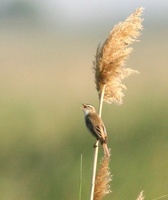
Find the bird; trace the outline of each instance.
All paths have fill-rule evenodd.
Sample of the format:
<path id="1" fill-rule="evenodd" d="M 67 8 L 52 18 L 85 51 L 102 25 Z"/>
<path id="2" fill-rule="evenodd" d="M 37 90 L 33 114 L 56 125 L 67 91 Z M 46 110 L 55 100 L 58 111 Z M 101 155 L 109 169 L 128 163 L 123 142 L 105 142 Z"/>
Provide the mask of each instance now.
<path id="1" fill-rule="evenodd" d="M 85 118 L 85 122 L 86 126 L 88 129 L 96 139 L 97 140 L 99 140 L 102 146 L 104 151 L 104 155 L 107 157 L 111 156 L 110 155 L 109 150 L 107 144 L 107 134 L 106 129 L 102 120 L 98 114 L 97 114 L 96 110 L 92 105 L 88 104 L 82 104 L 82 109 L 84 112 Z"/>

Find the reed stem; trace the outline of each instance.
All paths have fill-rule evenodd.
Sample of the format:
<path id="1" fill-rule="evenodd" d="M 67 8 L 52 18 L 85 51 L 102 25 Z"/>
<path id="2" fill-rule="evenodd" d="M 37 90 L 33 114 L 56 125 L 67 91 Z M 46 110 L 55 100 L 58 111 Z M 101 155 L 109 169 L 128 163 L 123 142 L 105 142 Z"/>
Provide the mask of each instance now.
<path id="1" fill-rule="evenodd" d="M 99 141 L 97 141 L 95 145 L 94 160 L 93 165 L 93 169 L 92 178 L 91 187 L 90 200 L 93 200 L 94 196 L 95 182 L 96 173 L 97 165 L 98 155 L 99 145 Z M 99 115 L 101 118 L 103 103 L 105 89 L 105 86 L 104 84 L 99 101 Z"/>
<path id="2" fill-rule="evenodd" d="M 80 177 L 79 190 L 79 200 L 82 200 L 82 169 L 83 165 L 82 161 L 83 161 L 82 155 L 81 153 L 80 167 Z"/>

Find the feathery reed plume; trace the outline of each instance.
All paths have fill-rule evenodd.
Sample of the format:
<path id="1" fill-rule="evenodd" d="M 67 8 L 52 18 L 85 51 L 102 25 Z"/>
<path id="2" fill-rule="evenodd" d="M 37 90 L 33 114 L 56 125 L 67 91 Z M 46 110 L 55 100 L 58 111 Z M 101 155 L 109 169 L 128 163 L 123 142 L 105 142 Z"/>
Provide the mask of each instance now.
<path id="1" fill-rule="evenodd" d="M 141 15 L 143 11 L 143 8 L 138 8 L 135 12 L 128 17 L 123 23 L 120 23 L 114 27 L 109 36 L 102 46 L 101 48 L 99 45 L 97 49 L 95 61 L 93 62 L 94 66 L 93 68 L 95 72 L 95 81 L 97 90 L 100 98 L 103 87 L 105 86 L 104 101 L 110 103 L 114 102 L 122 105 L 122 98 L 124 95 L 121 89 L 126 89 L 126 85 L 123 85 L 121 81 L 129 75 L 138 73 L 138 71 L 127 68 L 124 67 L 126 60 L 133 49 L 129 45 L 136 41 L 140 34 L 140 30 L 142 30 L 142 20 Z"/>
<path id="2" fill-rule="evenodd" d="M 99 169 L 96 176 L 95 185 L 94 196 L 94 200 L 102 200 L 104 196 L 105 196 L 111 192 L 109 182 L 112 180 L 111 177 L 109 166 L 110 156 L 108 157 L 104 156 L 101 161 Z"/>
<path id="3" fill-rule="evenodd" d="M 136 200 L 144 200 L 145 198 L 143 195 L 143 191 L 141 191 L 141 192 Z"/>

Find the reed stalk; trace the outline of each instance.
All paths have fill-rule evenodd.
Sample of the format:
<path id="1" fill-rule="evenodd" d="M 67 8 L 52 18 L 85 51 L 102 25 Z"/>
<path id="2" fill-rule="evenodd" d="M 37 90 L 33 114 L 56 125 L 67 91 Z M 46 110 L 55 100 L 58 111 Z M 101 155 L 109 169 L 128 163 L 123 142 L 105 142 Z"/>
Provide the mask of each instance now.
<path id="1" fill-rule="evenodd" d="M 97 141 L 95 146 L 94 157 L 93 165 L 92 180 L 91 187 L 90 200 L 93 200 L 94 196 L 95 182 L 96 173 L 97 165 L 98 155 L 99 145 L 99 141 Z M 104 86 L 101 93 L 100 97 L 99 106 L 99 115 L 101 118 L 103 104 L 104 94 L 105 88 L 105 84 Z"/>
<path id="2" fill-rule="evenodd" d="M 82 174 L 83 160 L 82 155 L 81 153 L 80 166 L 80 175 L 79 188 L 79 195 L 78 199 L 81 200 L 82 200 Z"/>

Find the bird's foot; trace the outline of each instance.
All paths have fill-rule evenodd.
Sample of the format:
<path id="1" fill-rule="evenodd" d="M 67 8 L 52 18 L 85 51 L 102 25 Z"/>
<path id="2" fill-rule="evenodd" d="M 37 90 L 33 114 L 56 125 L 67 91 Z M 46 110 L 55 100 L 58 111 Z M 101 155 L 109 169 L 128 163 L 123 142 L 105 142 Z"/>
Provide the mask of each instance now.
<path id="1" fill-rule="evenodd" d="M 97 141 L 93 146 L 94 148 L 98 147 Z"/>

